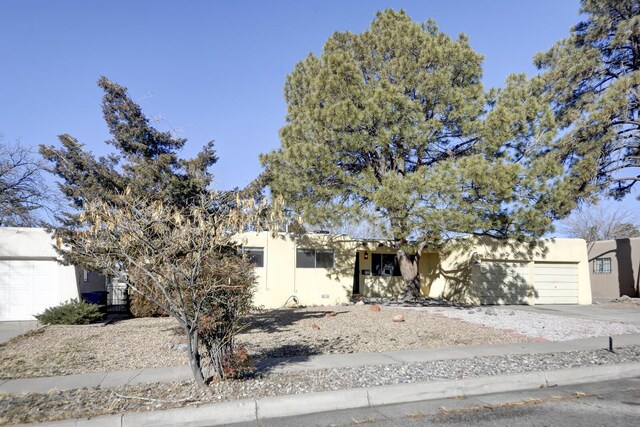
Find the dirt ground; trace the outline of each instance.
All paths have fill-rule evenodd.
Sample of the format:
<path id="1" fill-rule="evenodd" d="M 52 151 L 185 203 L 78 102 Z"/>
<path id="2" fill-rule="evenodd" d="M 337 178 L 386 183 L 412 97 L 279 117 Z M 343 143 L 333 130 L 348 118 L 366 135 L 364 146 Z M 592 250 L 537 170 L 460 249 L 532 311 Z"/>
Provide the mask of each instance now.
<path id="1" fill-rule="evenodd" d="M 237 343 L 245 346 L 254 359 L 291 356 L 335 353 L 376 352 L 417 348 L 430 348 L 460 345 L 506 343 L 532 341 L 528 338 L 508 331 L 493 329 L 423 312 L 384 307 L 379 311 L 372 311 L 368 305 L 269 310 L 250 317 L 243 332 L 237 337 Z M 177 346 L 184 342 L 183 334 L 176 321 L 170 318 L 143 318 L 119 321 L 108 325 L 66 326 L 48 326 L 13 339 L 0 346 L 0 378 L 24 378 L 183 365 L 188 363 L 185 352 Z M 398 314 L 404 316 L 405 322 L 395 322 L 391 319 Z"/>

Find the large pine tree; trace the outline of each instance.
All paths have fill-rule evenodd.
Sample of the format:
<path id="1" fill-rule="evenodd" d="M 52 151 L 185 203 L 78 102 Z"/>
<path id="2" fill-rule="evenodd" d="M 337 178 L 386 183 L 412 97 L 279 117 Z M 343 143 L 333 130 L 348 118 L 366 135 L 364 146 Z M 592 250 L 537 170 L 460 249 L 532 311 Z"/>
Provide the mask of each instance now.
<path id="1" fill-rule="evenodd" d="M 288 107 L 285 126 L 281 130 L 281 148 L 262 157 L 273 194 L 279 194 L 311 224 L 356 220 L 371 214 L 373 223 L 386 223 L 390 234 L 398 244 L 398 259 L 405 284 L 404 296 L 418 296 L 420 291 L 418 264 L 421 250 L 426 247 L 438 247 L 449 238 L 466 233 L 504 238 L 541 235 L 551 228 L 552 219 L 565 214 L 574 206 L 560 176 L 562 169 L 553 155 L 547 155 L 546 146 L 555 133 L 554 119 L 547 105 L 538 96 L 541 89 L 539 81 L 529 81 L 523 76 L 511 76 L 503 90 L 486 93 L 481 83 L 482 57 L 472 49 L 466 35 L 454 40 L 438 30 L 433 21 L 422 25 L 414 22 L 402 11 L 388 10 L 377 14 L 369 29 L 360 34 L 338 32 L 331 36 L 319 57 L 312 54 L 296 65 L 285 84 L 285 96 Z"/>
<path id="2" fill-rule="evenodd" d="M 636 0 L 583 0 L 580 11 L 586 18 L 572 28 L 569 37 L 556 43 L 549 51 L 536 55 L 535 64 L 544 71 L 543 77 L 563 136 L 557 143 L 557 148 L 571 174 L 577 192 L 584 196 L 593 190 L 603 190 L 615 197 L 620 198 L 627 194 L 640 179 L 640 2 Z"/>

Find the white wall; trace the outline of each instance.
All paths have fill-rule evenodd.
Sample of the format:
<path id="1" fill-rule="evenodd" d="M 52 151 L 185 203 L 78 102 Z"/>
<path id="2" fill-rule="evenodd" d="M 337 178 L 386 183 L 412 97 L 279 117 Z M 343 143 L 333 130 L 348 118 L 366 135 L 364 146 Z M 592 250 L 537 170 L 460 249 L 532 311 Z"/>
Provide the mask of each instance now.
<path id="1" fill-rule="evenodd" d="M 0 228 L 0 259 L 6 267 L 0 278 L 0 306 L 4 306 L 2 320 L 30 320 L 30 316 L 22 314 L 18 316 L 10 315 L 9 307 L 12 296 L 17 294 L 16 283 L 11 283 L 11 268 L 30 268 L 26 263 L 34 263 L 32 269 L 38 273 L 31 283 L 23 286 L 34 286 L 26 295 L 32 295 L 35 301 L 46 292 L 45 306 L 42 302 L 42 298 L 37 301 L 35 310 L 41 312 L 44 308 L 55 306 L 69 299 L 79 297 L 75 266 L 63 266 L 57 262 L 58 256 L 53 247 L 54 241 L 49 233 L 40 228 Z"/>

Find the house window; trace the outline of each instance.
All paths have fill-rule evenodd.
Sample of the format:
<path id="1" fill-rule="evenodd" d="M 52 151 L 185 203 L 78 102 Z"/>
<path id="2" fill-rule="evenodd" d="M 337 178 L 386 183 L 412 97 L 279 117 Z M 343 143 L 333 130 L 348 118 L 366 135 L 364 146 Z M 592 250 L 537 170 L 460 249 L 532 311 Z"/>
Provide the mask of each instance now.
<path id="1" fill-rule="evenodd" d="M 596 274 L 610 274 L 612 271 L 611 262 L 611 258 L 597 258 L 594 260 L 593 271 Z"/>
<path id="2" fill-rule="evenodd" d="M 83 269 L 83 282 L 85 282 L 85 283 L 89 281 L 89 273 L 88 271 Z"/>
<path id="3" fill-rule="evenodd" d="M 252 247 L 243 247 L 241 253 L 246 254 L 248 261 L 256 267 L 260 268 L 264 267 L 264 248 Z"/>
<path id="4" fill-rule="evenodd" d="M 398 263 L 397 263 L 395 254 L 390 254 L 372 253 L 372 276 L 401 276 L 400 269 Z"/>
<path id="5" fill-rule="evenodd" d="M 296 252 L 296 268 L 334 268 L 334 250 L 318 249 L 307 249 L 299 248 Z"/>

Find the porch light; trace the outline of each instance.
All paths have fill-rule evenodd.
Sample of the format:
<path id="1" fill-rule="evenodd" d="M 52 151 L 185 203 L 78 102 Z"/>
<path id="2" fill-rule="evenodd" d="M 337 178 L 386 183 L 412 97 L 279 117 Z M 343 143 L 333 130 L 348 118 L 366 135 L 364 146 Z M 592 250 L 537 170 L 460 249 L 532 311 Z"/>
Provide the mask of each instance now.
<path id="1" fill-rule="evenodd" d="M 364 254 L 364 259 L 367 260 L 369 256 L 367 251 L 365 251 Z"/>

